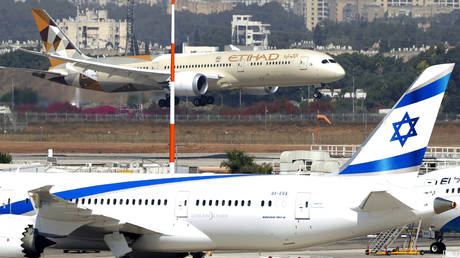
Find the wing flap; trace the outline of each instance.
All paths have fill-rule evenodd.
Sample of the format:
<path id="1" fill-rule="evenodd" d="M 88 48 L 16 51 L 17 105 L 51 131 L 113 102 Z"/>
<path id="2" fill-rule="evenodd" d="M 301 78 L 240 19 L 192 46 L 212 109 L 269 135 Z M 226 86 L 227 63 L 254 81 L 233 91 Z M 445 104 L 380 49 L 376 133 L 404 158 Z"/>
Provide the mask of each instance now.
<path id="1" fill-rule="evenodd" d="M 385 191 L 374 191 L 369 194 L 362 202 L 357 209 L 358 210 L 366 212 L 374 212 L 389 211 L 398 209 L 402 209 L 412 211 L 411 208 L 389 193 Z"/>

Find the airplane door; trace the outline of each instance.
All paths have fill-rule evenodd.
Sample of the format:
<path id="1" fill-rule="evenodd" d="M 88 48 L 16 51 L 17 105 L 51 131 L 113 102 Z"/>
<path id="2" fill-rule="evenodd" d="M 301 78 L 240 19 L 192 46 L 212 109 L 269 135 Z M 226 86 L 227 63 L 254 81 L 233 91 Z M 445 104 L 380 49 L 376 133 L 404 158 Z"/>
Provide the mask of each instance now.
<path id="1" fill-rule="evenodd" d="M 304 193 L 306 192 L 302 193 L 298 193 L 296 198 L 295 215 L 295 219 L 298 220 L 309 220 L 310 218 L 310 210 L 309 206 L 310 197 L 310 193 Z"/>
<path id="2" fill-rule="evenodd" d="M 300 70 L 307 70 L 308 68 L 309 63 L 308 60 L 309 62 L 308 58 L 309 60 L 308 56 L 302 56 L 300 59 Z"/>
<path id="3" fill-rule="evenodd" d="M 241 62 L 237 64 L 237 71 L 240 72 L 244 72 L 244 64 L 245 63 Z"/>
<path id="4" fill-rule="evenodd" d="M 188 205 L 189 205 L 188 201 L 190 193 L 191 192 L 185 191 L 181 191 L 176 194 L 175 210 L 175 216 L 178 218 L 187 218 L 188 216 Z"/>

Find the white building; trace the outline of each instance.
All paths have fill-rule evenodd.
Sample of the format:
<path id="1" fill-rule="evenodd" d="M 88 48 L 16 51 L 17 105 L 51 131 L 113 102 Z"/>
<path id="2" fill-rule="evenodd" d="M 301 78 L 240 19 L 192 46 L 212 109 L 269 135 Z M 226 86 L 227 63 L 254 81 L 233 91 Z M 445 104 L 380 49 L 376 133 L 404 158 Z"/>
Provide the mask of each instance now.
<path id="1" fill-rule="evenodd" d="M 255 46 L 260 46 L 263 48 L 268 48 L 268 36 L 270 33 L 270 29 L 269 31 L 270 24 L 264 24 L 259 21 L 252 21 L 252 15 L 233 15 L 232 26 L 232 45 Z"/>
<path id="2" fill-rule="evenodd" d="M 77 31 L 79 35 L 80 48 L 87 49 L 103 49 L 110 50 L 115 49 L 120 53 L 124 53 L 124 47 L 126 46 L 127 24 L 125 20 L 121 21 L 117 21 L 113 19 L 109 19 L 108 16 L 107 10 L 87 10 L 84 14 L 79 16 L 77 19 L 72 18 L 60 20 L 57 21 L 58 26 L 60 26 L 73 42 L 77 42 Z M 76 24 L 79 19 L 79 26 Z"/>

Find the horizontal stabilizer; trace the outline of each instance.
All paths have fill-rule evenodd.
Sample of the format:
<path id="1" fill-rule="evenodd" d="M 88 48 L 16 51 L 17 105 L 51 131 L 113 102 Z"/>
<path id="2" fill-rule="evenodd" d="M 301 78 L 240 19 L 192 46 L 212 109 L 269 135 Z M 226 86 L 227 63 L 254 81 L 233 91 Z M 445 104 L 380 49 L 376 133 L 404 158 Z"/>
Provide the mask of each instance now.
<path id="1" fill-rule="evenodd" d="M 356 210 L 367 212 L 372 212 L 389 211 L 398 209 L 402 209 L 413 210 L 389 193 L 385 191 L 377 191 L 375 192 L 371 192 L 363 201 Z"/>

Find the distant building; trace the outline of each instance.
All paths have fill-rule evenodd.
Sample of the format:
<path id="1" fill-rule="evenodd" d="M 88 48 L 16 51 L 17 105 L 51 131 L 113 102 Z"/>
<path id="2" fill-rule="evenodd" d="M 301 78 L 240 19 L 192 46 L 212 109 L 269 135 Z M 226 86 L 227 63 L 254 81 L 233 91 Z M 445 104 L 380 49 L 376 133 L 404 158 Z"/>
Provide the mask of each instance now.
<path id="1" fill-rule="evenodd" d="M 183 43 L 182 46 L 182 53 L 210 53 L 217 52 L 219 51 L 219 47 L 213 46 L 189 46 L 188 43 Z"/>
<path id="2" fill-rule="evenodd" d="M 175 2 L 175 11 L 188 11 L 195 14 L 209 14 L 222 12 L 230 10 L 233 8 L 232 4 L 227 2 L 213 1 L 201 0 L 197 1 L 189 0 L 179 0 Z M 171 7 L 172 6 L 168 5 L 168 13 L 171 13 Z"/>
<path id="3" fill-rule="evenodd" d="M 77 42 L 77 33 L 79 34 L 80 48 L 87 49 L 97 49 L 116 50 L 120 53 L 124 53 L 124 46 L 126 46 L 127 24 L 125 20 L 119 21 L 108 18 L 107 10 L 86 10 L 86 12 L 78 17 L 79 21 L 79 27 L 77 24 L 77 19 L 71 18 L 56 21 L 59 27 L 60 26 L 73 42 Z"/>
<path id="4" fill-rule="evenodd" d="M 268 48 L 268 36 L 270 33 L 270 29 L 269 31 L 270 24 L 264 24 L 259 21 L 252 21 L 252 15 L 233 15 L 232 26 L 232 45 L 254 46 L 258 46 L 264 48 Z"/>

